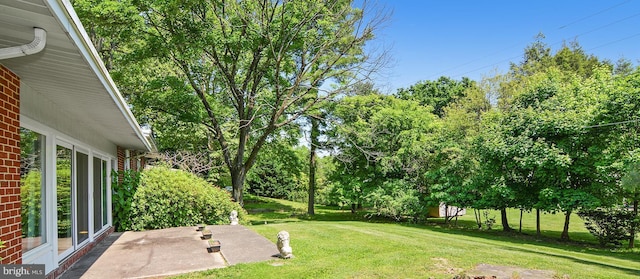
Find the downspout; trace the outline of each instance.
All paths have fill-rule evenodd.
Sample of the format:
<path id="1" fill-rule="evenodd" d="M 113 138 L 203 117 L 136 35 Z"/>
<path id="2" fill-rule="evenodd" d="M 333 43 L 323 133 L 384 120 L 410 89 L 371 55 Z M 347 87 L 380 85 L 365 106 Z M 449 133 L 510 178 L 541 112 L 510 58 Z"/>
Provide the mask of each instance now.
<path id="1" fill-rule="evenodd" d="M 0 60 L 8 59 L 13 58 L 25 56 L 37 53 L 43 50 L 46 44 L 46 32 L 43 28 L 34 27 L 34 37 L 33 41 L 27 44 L 22 45 L 18 46 L 4 48 L 0 49 Z"/>

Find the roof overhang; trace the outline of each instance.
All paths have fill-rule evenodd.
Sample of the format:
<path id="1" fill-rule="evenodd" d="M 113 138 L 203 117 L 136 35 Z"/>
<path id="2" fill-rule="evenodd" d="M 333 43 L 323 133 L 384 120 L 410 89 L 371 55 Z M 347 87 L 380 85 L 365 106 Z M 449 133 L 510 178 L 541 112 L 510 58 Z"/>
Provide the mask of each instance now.
<path id="1" fill-rule="evenodd" d="M 14 0 L 0 2 L 0 48 L 12 47 L 30 43 L 34 38 L 34 26 L 46 30 L 46 46 L 41 52 L 26 56 L 1 60 L 0 62 L 20 77 L 22 83 L 26 84 L 56 106 L 65 111 L 79 129 L 87 129 L 96 133 L 113 143 L 124 148 L 142 150 L 156 150 L 155 146 L 147 131 L 143 131 L 113 81 L 84 29 L 69 0 Z"/>

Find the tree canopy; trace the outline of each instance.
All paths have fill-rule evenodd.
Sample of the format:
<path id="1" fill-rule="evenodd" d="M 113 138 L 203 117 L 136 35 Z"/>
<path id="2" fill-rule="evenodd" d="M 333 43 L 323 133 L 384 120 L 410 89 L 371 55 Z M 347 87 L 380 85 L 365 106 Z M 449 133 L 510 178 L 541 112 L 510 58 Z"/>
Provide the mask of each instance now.
<path id="1" fill-rule="evenodd" d="M 198 125 L 202 125 L 222 154 L 222 158 L 230 172 L 234 198 L 241 203 L 244 183 L 247 173 L 254 165 L 260 151 L 270 138 L 323 100 L 331 98 L 378 68 L 380 61 L 365 52 L 364 46 L 374 35 L 384 17 L 365 3 L 359 8 L 353 7 L 352 1 L 161 1 L 137 0 L 132 2 L 146 23 L 143 46 L 137 50 L 141 58 L 170 64 L 170 69 L 153 79 L 171 88 L 159 94 L 165 94 L 179 106 L 189 106 Z M 170 107 L 157 109 L 174 110 Z"/>

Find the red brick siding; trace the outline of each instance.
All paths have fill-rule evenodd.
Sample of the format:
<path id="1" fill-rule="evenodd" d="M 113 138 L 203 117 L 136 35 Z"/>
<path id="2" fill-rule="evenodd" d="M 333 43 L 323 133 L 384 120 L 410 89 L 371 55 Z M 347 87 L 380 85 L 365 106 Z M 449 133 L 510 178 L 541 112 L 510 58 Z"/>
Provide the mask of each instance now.
<path id="1" fill-rule="evenodd" d="M 121 173 L 124 169 L 125 151 L 125 149 L 119 146 L 117 148 L 117 171 L 119 172 L 118 181 L 120 183 L 122 182 L 123 178 L 123 174 Z"/>
<path id="2" fill-rule="evenodd" d="M 0 239 L 4 241 L 5 248 L 0 248 L 0 258 L 2 258 L 1 264 L 20 264 L 22 260 L 22 250 L 21 219 L 20 210 L 21 206 L 20 195 L 20 122 L 19 118 L 20 114 L 20 101 L 19 94 L 20 82 L 19 78 L 7 68 L 0 64 Z"/>

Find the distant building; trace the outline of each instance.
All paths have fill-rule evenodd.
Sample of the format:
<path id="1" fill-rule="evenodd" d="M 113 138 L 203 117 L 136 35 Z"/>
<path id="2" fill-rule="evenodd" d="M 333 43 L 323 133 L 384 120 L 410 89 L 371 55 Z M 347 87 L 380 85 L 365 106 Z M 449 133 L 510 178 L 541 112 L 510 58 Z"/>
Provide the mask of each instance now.
<path id="1" fill-rule="evenodd" d="M 462 216 L 466 214 L 466 209 L 457 207 L 455 206 L 448 206 L 443 203 L 441 203 L 439 207 L 429 207 L 428 215 L 435 218 L 446 217 Z"/>

